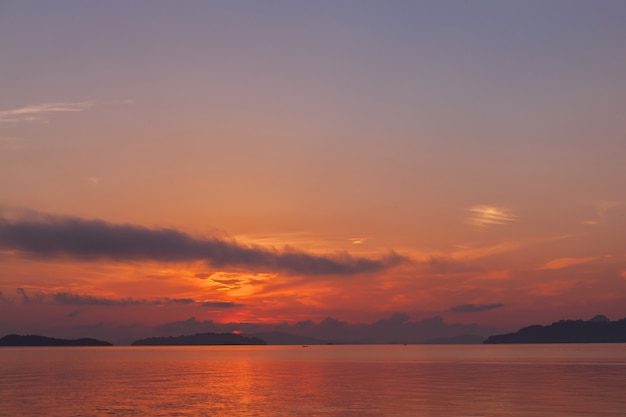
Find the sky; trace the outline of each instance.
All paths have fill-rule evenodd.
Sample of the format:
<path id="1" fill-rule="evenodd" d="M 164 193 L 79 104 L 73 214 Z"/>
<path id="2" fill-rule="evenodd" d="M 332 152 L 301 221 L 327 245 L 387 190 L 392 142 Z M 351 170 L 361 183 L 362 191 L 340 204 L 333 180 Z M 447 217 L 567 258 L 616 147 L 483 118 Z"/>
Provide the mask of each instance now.
<path id="1" fill-rule="evenodd" d="M 38 333 L 53 336 L 114 336 L 218 327 L 229 331 L 248 326 L 308 326 L 400 323 L 409 327 L 429 323 L 509 330 L 532 324 L 605 315 L 614 320 L 626 317 L 626 24 L 626 3 L 622 1 L 233 1 L 59 1 L 4 0 L 0 4 L 0 333 Z"/>

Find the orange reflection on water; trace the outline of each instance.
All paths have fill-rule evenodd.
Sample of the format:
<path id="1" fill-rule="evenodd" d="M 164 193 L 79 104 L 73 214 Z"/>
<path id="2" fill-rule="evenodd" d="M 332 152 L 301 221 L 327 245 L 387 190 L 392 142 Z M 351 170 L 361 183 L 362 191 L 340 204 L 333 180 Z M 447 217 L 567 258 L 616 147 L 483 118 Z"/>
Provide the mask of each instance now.
<path id="1" fill-rule="evenodd" d="M 141 347 L 98 348 L 0 348 L 0 400 L 7 415 L 129 415 L 288 416 L 502 416 L 507 417 L 544 415 L 562 417 L 599 415 L 608 416 L 623 416 L 626 357 L 626 345 L 462 346 L 309 346 Z"/>

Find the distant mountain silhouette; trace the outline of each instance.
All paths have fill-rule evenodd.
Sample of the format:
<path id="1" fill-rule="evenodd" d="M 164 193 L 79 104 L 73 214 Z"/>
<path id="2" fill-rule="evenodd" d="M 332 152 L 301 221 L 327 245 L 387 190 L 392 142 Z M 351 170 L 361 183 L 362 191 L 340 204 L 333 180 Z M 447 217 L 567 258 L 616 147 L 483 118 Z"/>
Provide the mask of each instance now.
<path id="1" fill-rule="evenodd" d="M 230 333 L 198 333 L 194 335 L 184 335 L 176 337 L 153 337 L 135 341 L 130 345 L 137 346 L 173 346 L 196 345 L 263 345 L 267 344 L 264 340 L 254 337 L 246 337 L 238 334 Z"/>
<path id="2" fill-rule="evenodd" d="M 622 343 L 626 342 L 626 319 L 611 322 L 604 315 L 598 315 L 588 321 L 578 320 L 562 320 L 547 326 L 535 325 L 523 328 L 515 333 L 504 334 L 491 336 L 485 340 L 484 344 L 527 343 Z"/>
<path id="3" fill-rule="evenodd" d="M 441 338 L 436 338 L 427 340 L 422 343 L 424 344 L 481 344 L 485 341 L 485 337 L 477 335 L 460 335 L 458 336 L 449 337 Z"/>
<path id="4" fill-rule="evenodd" d="M 53 338 L 37 335 L 21 335 L 11 334 L 0 338 L 0 346 L 81 346 L 113 346 L 109 342 L 88 338 L 75 339 L 75 340 Z"/>

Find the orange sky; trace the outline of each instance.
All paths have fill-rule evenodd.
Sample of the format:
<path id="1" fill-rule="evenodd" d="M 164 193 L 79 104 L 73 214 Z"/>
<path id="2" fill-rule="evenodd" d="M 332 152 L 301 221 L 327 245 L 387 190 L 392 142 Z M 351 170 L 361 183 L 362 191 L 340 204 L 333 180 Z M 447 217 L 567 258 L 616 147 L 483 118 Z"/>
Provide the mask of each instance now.
<path id="1" fill-rule="evenodd" d="M 291 4 L 287 2 L 196 3 L 110 2 L 97 3 L 9 1 L 0 6 L 0 85 L 0 332 L 75 329 L 96 329 L 100 326 L 151 326 L 193 318 L 218 322 L 293 322 L 331 317 L 353 323 L 369 323 L 402 311 L 415 321 L 440 315 L 447 323 L 473 323 L 507 329 L 566 318 L 588 318 L 601 313 L 615 319 L 626 317 L 626 164 L 626 122 L 622 112 L 626 105 L 626 10 L 622 2 L 588 2 L 438 4 L 416 2 Z"/>

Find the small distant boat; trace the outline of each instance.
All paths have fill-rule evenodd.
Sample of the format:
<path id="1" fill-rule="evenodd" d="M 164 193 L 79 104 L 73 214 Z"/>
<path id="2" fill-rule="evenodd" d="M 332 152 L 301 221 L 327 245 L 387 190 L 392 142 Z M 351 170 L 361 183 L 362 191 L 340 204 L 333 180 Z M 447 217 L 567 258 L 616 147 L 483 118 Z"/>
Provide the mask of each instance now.
<path id="1" fill-rule="evenodd" d="M 302 345 L 303 348 L 307 348 L 310 346 L 308 345 Z"/>

